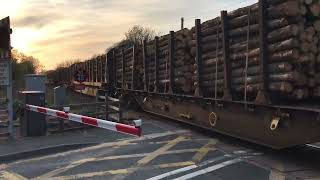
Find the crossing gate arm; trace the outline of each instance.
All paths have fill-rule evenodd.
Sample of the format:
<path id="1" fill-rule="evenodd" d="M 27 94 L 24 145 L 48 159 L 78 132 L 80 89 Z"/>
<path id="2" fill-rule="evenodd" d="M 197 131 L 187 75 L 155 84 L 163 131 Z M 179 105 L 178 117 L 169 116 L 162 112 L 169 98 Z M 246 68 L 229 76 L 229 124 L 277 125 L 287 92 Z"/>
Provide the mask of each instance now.
<path id="1" fill-rule="evenodd" d="M 102 120 L 103 119 L 94 118 L 86 116 L 74 114 L 47 108 L 26 104 L 25 107 L 27 110 L 36 112 L 51 116 L 73 121 L 92 126 L 110 130 L 113 131 L 140 137 L 142 132 L 141 127 L 141 120 L 135 120 L 134 122 L 135 126 L 118 123 L 110 121 Z"/>

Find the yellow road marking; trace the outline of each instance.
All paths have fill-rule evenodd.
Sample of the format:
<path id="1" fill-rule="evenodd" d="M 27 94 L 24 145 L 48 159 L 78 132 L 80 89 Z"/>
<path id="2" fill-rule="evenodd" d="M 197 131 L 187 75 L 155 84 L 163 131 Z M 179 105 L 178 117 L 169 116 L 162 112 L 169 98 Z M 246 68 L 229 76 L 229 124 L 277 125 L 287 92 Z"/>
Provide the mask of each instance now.
<path id="1" fill-rule="evenodd" d="M 91 178 L 96 176 L 115 175 L 127 174 L 132 172 L 138 169 L 142 169 L 141 168 L 135 167 L 130 167 L 132 168 L 125 169 L 121 169 L 105 171 L 95 172 L 89 173 L 85 173 L 74 175 L 60 176 L 51 178 L 49 179 L 65 180 L 74 179 L 87 178 Z M 173 163 L 165 164 L 155 165 L 143 168 L 143 170 L 156 169 L 166 168 L 181 167 L 192 165 L 195 163 L 191 161 L 185 161 L 187 162 Z"/>
<path id="2" fill-rule="evenodd" d="M 89 158 L 76 161 L 67 166 L 51 171 L 36 178 L 34 179 L 41 179 L 50 178 L 63 172 L 65 172 L 71 169 L 81 165 L 85 163 L 92 162 L 96 162 L 108 160 L 113 160 L 124 159 L 133 158 L 144 157 L 151 154 L 152 153 L 142 153 L 140 154 L 122 155 L 116 156 L 102 157 L 96 158 Z M 193 152 L 196 152 L 200 149 L 186 149 L 184 150 L 179 150 L 167 151 L 162 154 L 177 154 Z M 214 149 L 210 149 L 210 151 L 216 150 Z"/>
<path id="3" fill-rule="evenodd" d="M 138 165 L 143 165 L 147 164 L 154 159 L 168 150 L 177 144 L 185 138 L 181 136 L 180 136 L 179 137 L 171 141 L 165 145 L 161 147 L 155 151 L 146 156 L 137 162 Z"/>
<path id="4" fill-rule="evenodd" d="M 183 136 L 186 138 L 182 141 L 180 142 L 187 141 L 207 141 L 212 139 L 204 138 L 200 138 L 194 139 L 187 137 L 185 137 L 186 135 Z M 168 141 L 161 141 L 157 142 L 149 142 L 149 144 L 164 144 L 170 142 Z"/>
<path id="5" fill-rule="evenodd" d="M 178 167 L 187 166 L 194 165 L 195 163 L 191 161 L 187 161 L 185 162 L 171 163 L 165 164 L 163 164 L 157 165 L 161 168 L 165 168 Z"/>
<path id="6" fill-rule="evenodd" d="M 7 180 L 26 180 L 28 179 L 16 173 L 11 172 L 7 171 L 0 171 L 0 179 Z"/>
<path id="7" fill-rule="evenodd" d="M 100 144 L 95 146 L 91 146 L 86 148 L 82 148 L 78 150 L 73 150 L 61 153 L 34 158 L 27 159 L 23 160 L 20 160 L 6 165 L 9 166 L 7 167 L 14 165 L 22 163 L 37 161 L 38 161 L 51 158 L 55 158 L 63 156 L 65 156 L 80 152 L 86 152 L 91 150 L 95 150 L 101 148 L 117 146 L 122 146 L 128 143 L 128 142 L 132 143 L 131 142 L 147 140 L 165 136 L 177 134 L 181 134 L 186 133 L 191 131 L 185 130 L 180 130 L 174 132 L 170 131 L 161 133 L 157 133 L 145 135 L 139 138 L 131 139 L 124 139 L 126 140 L 112 142 Z"/>
<path id="8" fill-rule="evenodd" d="M 143 157 L 150 156 L 150 158 L 152 158 L 151 156 L 154 156 L 153 152 L 151 153 L 147 153 L 128 155 L 111 156 L 107 157 L 98 157 L 83 159 L 72 163 L 64 167 L 59 168 L 37 177 L 37 179 L 42 179 L 52 177 L 56 175 L 66 171 L 70 169 L 85 163 L 90 162 L 96 161 L 111 160 L 122 159 L 138 157 Z M 127 145 L 131 143 L 131 140 L 125 140 L 118 143 L 117 146 L 123 146 Z M 174 140 L 168 143 L 170 146 L 174 146 L 176 144 L 172 144 L 176 141 Z M 183 151 L 180 152 L 178 151 L 170 153 L 183 153 Z M 179 140 L 183 140 L 183 138 L 176 138 Z M 193 152 L 198 151 L 196 150 L 190 150 Z M 164 147 L 168 147 L 167 146 L 166 144 L 163 148 L 165 151 Z"/>
<path id="9" fill-rule="evenodd" d="M 199 149 L 199 151 L 193 156 L 192 160 L 197 163 L 197 162 L 201 162 L 201 161 L 207 154 L 211 149 L 212 151 L 211 147 L 215 145 L 218 141 L 216 140 L 210 139 L 208 143 Z"/>

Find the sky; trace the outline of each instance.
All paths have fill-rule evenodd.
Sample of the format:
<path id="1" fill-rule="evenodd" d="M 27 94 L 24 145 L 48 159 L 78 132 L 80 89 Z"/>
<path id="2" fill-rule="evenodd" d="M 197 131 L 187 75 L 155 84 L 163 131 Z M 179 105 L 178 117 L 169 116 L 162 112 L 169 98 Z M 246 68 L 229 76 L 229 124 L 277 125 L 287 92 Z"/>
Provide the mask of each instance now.
<path id="1" fill-rule="evenodd" d="M 151 28 L 162 34 L 166 34 L 171 30 L 178 30 L 180 27 L 180 20 L 183 16 L 185 20 L 185 27 L 190 28 L 194 25 L 194 19 L 199 18 L 203 21 L 219 16 L 221 10 L 226 10 L 230 11 L 243 6 L 255 3 L 258 0 L 0 0 L 0 18 L 10 16 L 13 32 L 11 36 L 12 41 L 11 43 L 12 47 L 26 54 L 38 58 L 47 70 L 54 69 L 56 65 L 67 60 L 76 59 L 86 60 L 94 55 L 104 53 L 105 49 L 124 38 L 124 33 L 131 27 L 135 25 L 140 25 Z"/>

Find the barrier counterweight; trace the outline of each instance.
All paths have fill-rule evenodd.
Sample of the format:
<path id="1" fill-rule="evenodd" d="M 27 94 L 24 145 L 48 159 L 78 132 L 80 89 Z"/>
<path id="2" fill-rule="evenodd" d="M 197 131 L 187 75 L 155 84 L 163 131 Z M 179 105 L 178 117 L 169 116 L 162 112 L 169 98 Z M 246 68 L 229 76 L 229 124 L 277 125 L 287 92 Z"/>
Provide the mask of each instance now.
<path id="1" fill-rule="evenodd" d="M 73 121 L 101 128 L 106 129 L 113 131 L 127 134 L 135 136 L 141 136 L 141 129 L 140 125 L 136 126 L 134 126 L 118 123 L 90 117 L 81 115 L 74 114 L 47 108 L 32 105 L 26 104 L 25 108 L 28 110 L 32 111 L 37 112 L 51 116 Z"/>

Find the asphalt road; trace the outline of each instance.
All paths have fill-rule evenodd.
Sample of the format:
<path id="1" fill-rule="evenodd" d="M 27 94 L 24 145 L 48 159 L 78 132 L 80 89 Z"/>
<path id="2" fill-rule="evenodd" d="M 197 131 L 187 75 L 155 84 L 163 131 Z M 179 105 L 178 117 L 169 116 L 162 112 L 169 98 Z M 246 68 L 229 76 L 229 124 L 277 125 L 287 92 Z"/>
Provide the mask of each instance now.
<path id="1" fill-rule="evenodd" d="M 244 142 L 239 140 L 192 128 L 175 123 L 166 121 L 160 121 L 153 117 L 143 116 L 144 123 L 142 128 L 144 134 L 141 138 L 137 138 L 128 136 L 114 136 L 112 131 L 101 135 L 101 130 L 93 129 L 86 131 L 79 131 L 73 132 L 72 136 L 79 134 L 76 141 L 86 143 L 87 139 L 83 138 L 83 133 L 94 135 L 97 131 L 101 143 L 92 146 L 80 148 L 58 153 L 26 158 L 7 163 L 0 163 L 0 179 L 97 179 L 128 179 L 132 180 L 151 179 L 170 179 L 239 180 L 265 180 L 263 179 L 280 180 L 299 179 L 320 180 L 320 150 L 316 148 L 306 147 L 299 147 L 287 150 L 276 151 Z M 55 139 L 64 137 L 60 135 L 54 135 Z M 66 141 L 71 138 L 69 136 Z"/>

